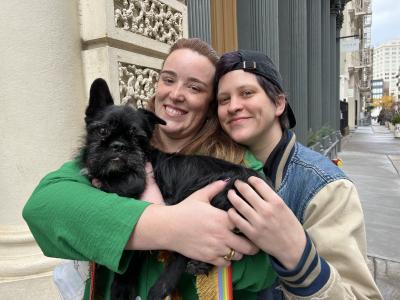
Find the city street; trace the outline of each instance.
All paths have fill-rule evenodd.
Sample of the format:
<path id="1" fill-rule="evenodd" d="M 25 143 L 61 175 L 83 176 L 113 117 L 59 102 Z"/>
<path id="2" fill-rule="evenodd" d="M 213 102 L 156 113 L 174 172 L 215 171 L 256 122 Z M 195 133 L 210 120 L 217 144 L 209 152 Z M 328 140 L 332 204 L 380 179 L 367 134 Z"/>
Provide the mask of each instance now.
<path id="1" fill-rule="evenodd" d="M 400 299 L 400 289 L 399 285 L 400 279 L 400 139 L 393 138 L 393 134 L 385 126 L 373 125 L 358 128 L 343 139 L 342 150 L 338 155 L 343 161 L 343 170 L 355 184 L 359 192 L 365 216 L 369 262 L 371 270 L 385 299 Z"/>

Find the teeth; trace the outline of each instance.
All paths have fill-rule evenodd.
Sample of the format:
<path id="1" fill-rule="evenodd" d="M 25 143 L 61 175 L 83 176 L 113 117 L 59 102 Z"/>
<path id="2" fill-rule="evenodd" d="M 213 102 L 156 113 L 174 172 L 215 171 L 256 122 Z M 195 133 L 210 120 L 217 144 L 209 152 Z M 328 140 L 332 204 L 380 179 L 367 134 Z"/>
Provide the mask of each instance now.
<path id="1" fill-rule="evenodd" d="M 184 113 L 183 111 L 177 110 L 168 106 L 166 106 L 166 108 L 165 108 L 167 113 L 171 115 L 177 115 L 175 116 L 183 115 Z"/>

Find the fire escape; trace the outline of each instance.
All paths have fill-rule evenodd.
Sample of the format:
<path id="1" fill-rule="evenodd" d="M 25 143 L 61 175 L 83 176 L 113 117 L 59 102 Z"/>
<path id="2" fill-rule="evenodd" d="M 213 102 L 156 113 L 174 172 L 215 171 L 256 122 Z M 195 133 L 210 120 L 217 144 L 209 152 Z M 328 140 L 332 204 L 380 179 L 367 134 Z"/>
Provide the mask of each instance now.
<path id="1" fill-rule="evenodd" d="M 367 106 L 371 101 L 371 91 L 372 69 L 372 59 L 371 36 L 372 13 L 371 10 L 371 0 L 355 0 L 355 9 L 354 13 L 356 20 L 358 23 L 358 31 L 360 42 L 359 55 L 359 65 L 355 68 L 357 68 L 359 73 L 358 79 L 358 89 L 360 93 L 361 107 L 361 111 L 365 111 Z"/>

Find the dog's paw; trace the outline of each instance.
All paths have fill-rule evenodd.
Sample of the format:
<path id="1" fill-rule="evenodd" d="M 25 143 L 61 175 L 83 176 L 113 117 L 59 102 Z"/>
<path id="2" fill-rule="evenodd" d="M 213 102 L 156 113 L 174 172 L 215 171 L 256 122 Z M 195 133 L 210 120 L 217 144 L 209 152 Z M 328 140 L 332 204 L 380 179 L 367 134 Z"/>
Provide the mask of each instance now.
<path id="1" fill-rule="evenodd" d="M 193 260 L 191 260 L 187 263 L 186 272 L 192 275 L 208 275 L 208 274 L 211 270 L 213 266 L 204 262 Z"/>

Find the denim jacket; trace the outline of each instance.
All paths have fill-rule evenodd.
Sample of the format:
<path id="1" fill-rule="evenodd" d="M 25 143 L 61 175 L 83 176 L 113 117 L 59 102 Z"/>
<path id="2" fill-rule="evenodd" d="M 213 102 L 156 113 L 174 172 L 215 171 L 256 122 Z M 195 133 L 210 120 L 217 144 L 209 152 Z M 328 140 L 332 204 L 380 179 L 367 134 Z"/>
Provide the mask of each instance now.
<path id="1" fill-rule="evenodd" d="M 343 179 L 347 179 L 346 175 L 334 164 L 324 156 L 298 143 L 294 142 L 295 138 L 293 133 L 288 132 L 288 135 L 291 135 L 291 139 L 285 151 L 290 151 L 288 158 L 285 162 L 285 165 L 282 173 L 277 173 L 274 181 L 275 187 L 278 193 L 295 214 L 302 224 L 304 221 L 304 213 L 306 208 L 315 195 L 326 185 L 336 180 Z"/>
<path id="2" fill-rule="evenodd" d="M 354 186 L 340 169 L 325 157 L 311 150 L 296 142 L 295 135 L 286 129 L 281 140 L 270 155 L 264 167 L 264 172 L 272 181 L 277 192 L 287 205 L 294 213 L 305 229 L 307 241 L 303 255 L 295 269 L 288 272 L 276 259 L 272 258 L 273 266 L 279 276 L 277 282 L 270 288 L 259 293 L 257 299 L 382 299 L 365 262 L 366 254 L 364 221 L 359 199 Z M 350 232 L 335 227 L 335 220 L 340 220 L 343 214 L 343 224 L 352 222 L 355 229 Z M 348 257 L 351 262 L 354 258 L 354 264 L 349 263 L 348 270 L 341 270 L 343 255 Z M 330 238 L 337 242 L 338 248 L 326 247 Z M 347 217 L 349 210 L 354 216 Z M 345 208 L 336 213 L 336 208 Z M 330 261 L 323 256 L 334 258 Z M 335 268 L 336 261 L 338 264 L 339 268 Z M 357 245 L 356 250 L 352 245 Z M 352 268 L 357 268 L 353 273 Z M 328 240 L 326 244 L 324 239 Z"/>

